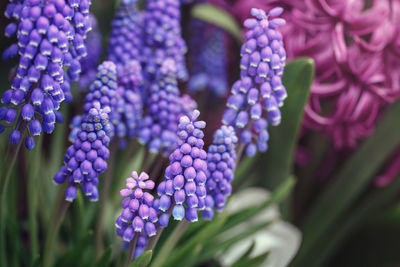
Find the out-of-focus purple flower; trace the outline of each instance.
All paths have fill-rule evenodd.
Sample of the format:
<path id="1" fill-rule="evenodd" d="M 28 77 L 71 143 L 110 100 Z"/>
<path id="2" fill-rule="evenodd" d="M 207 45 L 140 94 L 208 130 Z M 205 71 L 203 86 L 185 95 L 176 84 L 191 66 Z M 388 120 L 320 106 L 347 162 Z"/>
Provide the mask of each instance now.
<path id="1" fill-rule="evenodd" d="M 107 169 L 107 160 L 109 156 L 109 152 L 108 147 L 110 139 L 109 135 L 111 130 L 108 118 L 107 109 L 103 110 L 100 102 L 94 101 L 89 111 L 82 116 L 81 127 L 73 144 L 68 148 L 64 157 L 64 165 L 56 174 L 53 179 L 56 184 L 63 184 L 66 180 L 70 184 L 65 193 L 65 199 L 71 203 L 76 197 L 77 189 L 81 184 L 83 193 L 92 201 L 98 201 L 98 192 L 97 188 L 98 182 L 98 176 Z"/>
<path id="2" fill-rule="evenodd" d="M 50 133 L 54 130 L 56 119 L 60 117 L 57 111 L 63 101 L 69 102 L 71 98 L 69 83 L 67 79 L 76 80 L 79 76 L 81 68 L 79 61 L 81 57 L 86 55 L 86 48 L 83 40 L 90 29 L 90 23 L 88 19 L 90 0 L 75 1 L 53 0 L 48 1 L 40 0 L 11 0 L 6 9 L 5 16 L 16 21 L 6 26 L 5 33 L 7 37 L 16 36 L 18 41 L 3 52 L 3 59 L 8 59 L 19 54 L 19 61 L 10 89 L 4 92 L 1 102 L 8 107 L 1 121 L 14 128 L 10 136 L 11 143 L 18 143 L 22 135 L 20 131 L 25 132 L 25 127 L 29 129 L 27 138 L 25 142 L 27 149 L 33 149 L 35 140 L 30 136 L 40 135 L 42 131 Z M 21 109 L 20 117 L 16 116 L 16 109 Z M 68 73 L 63 73 L 65 67 Z M 3 124 L 0 129 L 4 130 Z"/>
<path id="3" fill-rule="evenodd" d="M 181 35 L 180 18 L 180 0 L 164 0 L 166 1 L 149 0 L 147 3 L 144 19 L 145 29 L 145 47 L 142 53 L 145 73 L 145 78 L 150 81 L 153 81 L 158 69 L 166 58 L 172 58 L 176 63 L 176 77 L 180 80 L 187 80 L 188 76 L 184 56 L 187 50 L 186 44 Z"/>
<path id="4" fill-rule="evenodd" d="M 113 61 L 117 66 L 118 73 L 123 72 L 124 65 L 132 60 L 140 61 L 142 56 L 143 42 L 143 14 L 137 9 L 137 0 L 122 0 L 118 9 L 112 22 L 112 28 L 108 50 L 108 60 Z"/>
<path id="5" fill-rule="evenodd" d="M 102 40 L 101 35 L 98 29 L 98 23 L 96 17 L 92 14 L 89 15 L 92 27 L 92 30 L 87 34 L 87 38 L 85 40 L 85 45 L 87 48 L 87 55 L 81 58 L 80 61 L 81 67 L 82 69 L 79 81 L 79 85 L 82 89 L 86 89 L 92 81 L 96 78 L 97 68 L 100 58 L 102 54 Z"/>
<path id="6" fill-rule="evenodd" d="M 251 13 L 255 18 L 245 20 L 244 26 L 249 29 L 245 36 L 246 40 L 241 49 L 241 61 L 240 65 L 241 73 L 241 79 L 234 83 L 231 90 L 231 95 L 227 101 L 227 109 L 223 116 L 222 122 L 226 125 L 231 125 L 235 128 L 240 140 L 246 147 L 246 154 L 251 157 L 258 151 L 266 151 L 268 147 L 267 143 L 269 136 L 267 129 L 267 117 L 269 122 L 273 125 L 278 125 L 281 120 L 280 108 L 287 95 L 281 79 L 286 58 L 286 52 L 282 40 L 282 36 L 276 28 L 280 26 L 284 25 L 285 21 L 280 18 L 269 19 L 269 17 L 276 17 L 282 13 L 282 8 L 274 8 L 267 14 L 263 11 L 259 9 L 252 9 Z"/>
<path id="7" fill-rule="evenodd" d="M 205 219 L 212 219 L 213 215 L 213 211 L 214 207 L 217 211 L 221 211 L 224 209 L 226 202 L 226 198 L 230 195 L 232 190 L 231 183 L 234 177 L 235 164 L 236 158 L 236 144 L 238 140 L 235 131 L 232 126 L 226 126 L 224 125 L 214 133 L 214 142 L 209 147 L 207 155 L 207 182 L 206 186 L 207 190 L 207 197 L 205 201 L 206 208 L 203 210 L 202 214 Z"/>
<path id="8" fill-rule="evenodd" d="M 388 185 L 389 184 L 397 177 L 400 172 L 400 149 L 397 149 L 397 153 L 394 157 L 389 163 L 386 170 L 379 176 L 375 179 L 375 185 L 379 187 L 383 187 Z"/>
<path id="9" fill-rule="evenodd" d="M 150 151 L 155 153 L 161 151 L 165 153 L 169 153 L 175 144 L 177 137 L 176 133 L 178 129 L 179 116 L 181 113 L 179 90 L 177 86 L 176 73 L 176 67 L 175 62 L 171 59 L 166 59 L 159 70 L 155 82 L 151 85 L 149 95 L 146 102 L 147 108 L 146 114 L 141 122 L 138 136 L 140 144 L 148 144 Z"/>
<path id="10" fill-rule="evenodd" d="M 137 234 L 145 240 L 138 240 L 138 250 L 137 254 L 141 253 L 140 249 L 146 245 L 147 241 L 147 237 L 150 237 L 156 234 L 156 224 L 158 220 L 157 212 L 153 207 L 154 196 L 147 191 L 154 189 L 154 181 L 148 179 L 149 177 L 144 171 L 138 176 L 137 172 L 132 172 L 132 177 L 126 179 L 126 187 L 120 191 L 120 195 L 125 198 L 122 202 L 122 207 L 123 209 L 121 214 L 116 221 L 117 234 L 123 238 L 125 242 L 130 242 Z"/>
<path id="11" fill-rule="evenodd" d="M 225 34 L 223 30 L 199 20 L 193 18 L 190 23 L 192 35 L 189 44 L 189 51 L 191 67 L 191 76 L 189 80 L 188 87 L 189 90 L 194 92 L 206 89 L 207 88 L 217 96 L 224 96 L 228 90 L 226 64 L 225 41 Z"/>
<path id="12" fill-rule="evenodd" d="M 116 92 L 117 86 L 117 77 L 116 66 L 113 62 L 109 61 L 105 61 L 98 67 L 97 72 L 96 79 L 92 83 L 89 88 L 89 90 L 85 98 L 85 103 L 83 107 L 85 115 L 93 106 L 95 102 L 100 102 L 102 108 L 108 112 L 112 111 L 117 104 L 118 96 Z M 68 139 L 73 143 L 77 137 L 77 134 L 81 125 L 83 116 L 77 115 L 72 119 L 70 127 L 72 128 Z M 115 126 L 111 125 L 110 138 L 113 138 Z"/>
<path id="13" fill-rule="evenodd" d="M 170 164 L 165 171 L 165 180 L 161 182 L 157 189 L 160 198 L 155 200 L 154 206 L 161 214 L 159 218 L 159 223 L 161 227 L 167 227 L 171 213 L 175 220 L 181 220 L 185 218 L 190 222 L 194 222 L 198 220 L 198 211 L 205 208 L 206 187 L 205 186 L 207 179 L 206 173 L 207 169 L 207 154 L 203 149 L 204 144 L 203 139 L 204 134 L 202 130 L 206 125 L 204 121 L 196 121 L 200 113 L 197 109 L 189 116 L 183 116 L 180 118 L 178 134 L 179 138 L 176 148 L 170 155 Z"/>
<path id="14" fill-rule="evenodd" d="M 117 97 L 114 105 L 113 105 L 110 117 L 115 128 L 115 133 L 118 137 L 120 141 L 120 145 L 123 149 L 126 145 L 126 137 L 131 138 L 137 136 L 139 128 L 139 125 L 142 119 L 143 108 L 142 97 L 140 90 L 143 81 L 140 63 L 134 59 L 125 64 L 118 75 L 118 80 Z"/>
<path id="15" fill-rule="evenodd" d="M 190 95 L 186 94 L 183 94 L 179 99 L 179 104 L 181 108 L 181 112 L 179 116 L 180 117 L 184 115 L 188 116 L 193 113 L 194 110 L 197 109 L 197 103 Z"/>

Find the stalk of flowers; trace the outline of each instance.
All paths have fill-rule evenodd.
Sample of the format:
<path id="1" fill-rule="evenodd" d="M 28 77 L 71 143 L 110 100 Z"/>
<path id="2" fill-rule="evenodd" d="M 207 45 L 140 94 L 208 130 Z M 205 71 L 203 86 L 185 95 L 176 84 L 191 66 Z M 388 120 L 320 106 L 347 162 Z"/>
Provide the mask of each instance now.
<path id="1" fill-rule="evenodd" d="M 122 202 L 122 207 L 123 209 L 120 216 L 116 220 L 117 235 L 123 238 L 124 241 L 128 243 L 134 243 L 132 250 L 136 259 L 142 252 L 147 243 L 148 239 L 156 234 L 156 224 L 158 220 L 158 216 L 157 212 L 153 207 L 154 196 L 148 192 L 153 189 L 155 185 L 153 181 L 149 179 L 148 173 L 142 172 L 139 176 L 136 171 L 132 172 L 132 176 L 126 179 L 126 187 L 120 191 L 120 195 L 125 198 Z M 132 255 L 128 256 L 129 261 Z"/>
<path id="2" fill-rule="evenodd" d="M 116 64 L 118 73 L 122 73 L 123 71 L 124 65 L 132 60 L 140 61 L 143 48 L 143 13 L 138 10 L 137 4 L 137 0 L 122 0 L 117 10 L 114 18 L 112 22 L 112 29 L 109 41 L 108 51 L 108 59 Z"/>
<path id="3" fill-rule="evenodd" d="M 177 73 L 175 61 L 172 59 L 165 59 L 158 71 L 155 81 L 149 89 L 149 96 L 146 102 L 147 110 L 141 122 L 138 137 L 139 142 L 143 144 L 148 144 L 149 150 L 150 152 L 155 153 L 159 152 L 168 153 L 172 150 L 177 138 L 176 134 L 178 127 L 179 116 L 182 111 L 181 102 L 177 85 L 176 73 Z"/>
<path id="4" fill-rule="evenodd" d="M 89 11 L 90 2 L 86 0 L 79 2 L 71 1 L 67 3 L 63 0 L 59 1 L 29 0 L 24 1 L 12 0 L 7 6 L 5 14 L 7 18 L 12 18 L 16 21 L 6 25 L 5 36 L 10 37 L 16 35 L 18 42 L 5 50 L 3 54 L 3 59 L 7 59 L 20 54 L 19 62 L 12 80 L 11 89 L 5 91 L 1 100 L 5 106 L 0 108 L 0 121 L 7 125 L 0 124 L 0 133 L 4 131 L 6 126 L 14 128 L 10 135 L 10 143 L 17 144 L 25 134 L 26 128 L 28 133 L 24 144 L 30 151 L 35 145 L 33 136 L 38 136 L 42 132 L 51 133 L 54 129 L 57 118 L 62 120 L 58 110 L 63 101 L 69 102 L 71 99 L 70 86 L 67 79 L 75 80 L 79 77 L 80 67 L 79 59 L 86 54 L 86 48 L 83 40 L 90 29 L 90 23 L 86 18 Z M 68 74 L 64 73 L 65 66 Z"/>
<path id="5" fill-rule="evenodd" d="M 199 110 L 195 110 L 190 116 L 184 116 L 180 117 L 178 129 L 178 140 L 175 150 L 169 155 L 170 164 L 165 171 L 165 180 L 158 185 L 157 190 L 159 198 L 154 201 L 154 206 L 161 214 L 159 217 L 159 223 L 160 227 L 167 227 L 171 216 L 180 221 L 184 219 L 189 222 L 194 222 L 198 220 L 198 211 L 205 209 L 206 185 L 207 178 L 206 174 L 207 168 L 206 160 L 208 155 L 203 149 L 204 144 L 203 139 L 204 135 L 202 130 L 206 125 L 204 121 L 196 121 L 200 114 Z"/>
<path id="6" fill-rule="evenodd" d="M 85 40 L 85 45 L 87 48 L 87 55 L 81 58 L 80 61 L 82 71 L 81 72 L 79 81 L 79 85 L 82 89 L 86 89 L 90 84 L 96 77 L 97 71 L 97 67 L 99 63 L 100 58 L 102 54 L 102 38 L 98 28 L 98 23 L 96 17 L 92 14 L 90 14 L 89 17 L 91 24 L 92 30 L 87 34 L 87 38 Z"/>
<path id="7" fill-rule="evenodd" d="M 108 59 L 117 65 L 118 75 L 118 84 L 116 105 L 112 109 L 110 116 L 115 127 L 116 135 L 119 139 L 121 148 L 126 147 L 126 138 L 131 138 L 137 136 L 138 125 L 143 112 L 142 97 L 143 85 L 142 70 L 140 64 L 143 47 L 143 14 L 138 9 L 136 0 L 123 0 L 120 4 L 112 23 L 112 29 L 108 51 Z"/>
<path id="8" fill-rule="evenodd" d="M 98 176 L 107 169 L 107 160 L 110 154 L 108 148 L 112 132 L 112 127 L 108 115 L 111 109 L 111 101 L 116 88 L 116 66 L 111 62 L 105 61 L 98 69 L 97 79 L 92 84 L 86 98 L 86 102 L 84 106 L 84 114 L 75 122 L 79 121 L 79 128 L 76 128 L 72 136 L 73 143 L 67 150 L 64 157 L 64 164 L 56 174 L 53 179 L 56 184 L 61 184 L 68 181 L 69 185 L 65 193 L 65 197 L 67 201 L 72 202 L 75 198 L 77 193 L 77 189 L 81 184 L 83 193 L 92 201 L 98 201 L 98 192 L 97 188 L 98 180 Z"/>
<path id="9" fill-rule="evenodd" d="M 206 208 L 202 211 L 202 215 L 205 219 L 210 220 L 213 218 L 214 212 L 214 208 L 218 211 L 222 211 L 225 207 L 227 197 L 231 194 L 232 190 L 231 183 L 234 177 L 234 173 L 236 165 L 236 145 L 238 141 L 234 128 L 231 126 L 222 125 L 215 133 L 213 143 L 209 146 L 207 154 L 207 181 L 206 185 L 207 191 L 207 196 L 205 200 L 205 204 Z"/>
<path id="10" fill-rule="evenodd" d="M 285 24 L 285 20 L 278 18 L 269 19 L 269 17 L 279 16 L 283 10 L 282 8 L 274 8 L 267 15 L 263 10 L 257 9 L 252 9 L 251 12 L 255 18 L 245 20 L 244 26 L 249 29 L 245 36 L 246 40 L 241 49 L 241 78 L 232 85 L 231 94 L 227 101 L 227 108 L 223 116 L 222 122 L 226 125 L 230 125 L 234 127 L 241 141 L 240 154 L 245 145 L 246 155 L 250 157 L 255 155 L 258 150 L 262 152 L 268 149 L 267 143 L 269 136 L 267 129 L 268 121 L 273 125 L 278 125 L 281 120 L 281 116 L 279 107 L 283 106 L 283 101 L 287 95 L 281 79 L 286 58 L 286 52 L 282 40 L 282 36 L 276 28 Z"/>
<path id="11" fill-rule="evenodd" d="M 186 43 L 185 42 L 181 35 L 180 18 L 180 0 L 162 0 L 164 1 L 148 0 L 144 17 L 144 22 L 146 26 L 144 39 L 145 43 L 143 52 L 144 75 L 147 81 L 151 83 L 154 79 L 158 69 L 166 58 L 172 58 L 176 63 L 176 77 L 180 80 L 185 81 L 188 77 L 184 56 L 187 51 Z"/>
<path id="12" fill-rule="evenodd" d="M 189 52 L 191 67 L 191 75 L 188 84 L 188 89 L 193 92 L 201 91 L 207 88 L 217 96 L 221 97 L 225 95 L 228 87 L 227 80 L 226 64 L 225 41 L 225 34 L 223 30 L 199 20 L 191 18 L 190 25 L 191 32 L 197 32 L 191 35 Z"/>

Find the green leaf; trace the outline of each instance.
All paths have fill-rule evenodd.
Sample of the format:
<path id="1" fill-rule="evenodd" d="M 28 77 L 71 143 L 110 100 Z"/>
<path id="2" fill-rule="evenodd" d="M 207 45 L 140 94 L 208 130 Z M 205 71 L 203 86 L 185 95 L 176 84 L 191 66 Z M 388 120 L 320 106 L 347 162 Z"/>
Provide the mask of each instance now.
<path id="1" fill-rule="evenodd" d="M 400 100 L 395 103 L 393 103 L 380 122 L 374 134 L 370 137 L 356 150 L 351 158 L 347 160 L 336 176 L 332 178 L 332 182 L 315 202 L 316 203 L 309 213 L 302 224 L 303 236 L 303 243 L 295 260 L 295 263 L 300 263 L 304 260 L 309 257 L 310 253 L 315 251 L 319 240 L 324 238 L 324 234 L 328 232 L 336 223 L 342 223 L 338 220 L 366 189 L 384 162 L 400 144 L 400 124 L 396 123 L 400 112 Z M 296 265 L 300 267 L 305 265 Z"/>
<path id="2" fill-rule="evenodd" d="M 96 265 L 98 267 L 105 267 L 109 266 L 112 258 L 112 248 L 110 245 L 104 252 L 102 256 L 99 260 Z"/>
<path id="3" fill-rule="evenodd" d="M 209 239 L 216 235 L 219 231 L 226 221 L 228 217 L 226 214 L 224 214 L 215 218 L 212 223 L 207 223 L 203 229 L 202 229 L 196 234 L 189 239 L 188 239 L 186 243 L 180 247 L 177 248 L 170 256 L 164 264 L 163 267 L 172 266 L 170 267 L 179 266 L 186 264 L 186 261 L 191 258 L 190 255 L 195 252 L 195 248 L 200 244 L 204 244 L 204 243 L 209 241 Z"/>
<path id="4" fill-rule="evenodd" d="M 293 165 L 294 152 L 297 142 L 298 134 L 306 103 L 307 103 L 314 74 L 314 63 L 312 59 L 308 58 L 299 58 L 290 62 L 285 68 L 283 78 L 283 83 L 286 88 L 288 96 L 281 110 L 282 121 L 280 125 L 276 127 L 269 127 L 270 139 L 268 151 L 264 155 L 260 157 L 264 177 L 263 181 L 266 186 L 273 189 L 278 185 L 292 173 Z"/>
<path id="5" fill-rule="evenodd" d="M 73 266 L 81 261 L 81 260 L 85 253 L 82 252 L 89 250 L 87 249 L 91 246 L 91 242 L 93 238 L 93 231 L 89 231 L 80 241 L 75 244 L 61 257 L 59 259 L 56 265 L 54 266 Z"/>
<path id="6" fill-rule="evenodd" d="M 241 28 L 233 17 L 226 11 L 221 8 L 211 4 L 197 4 L 191 11 L 191 16 L 198 19 L 202 20 L 215 25 L 223 29 L 229 33 L 240 43 L 242 42 Z"/>
<path id="7" fill-rule="evenodd" d="M 197 261 L 198 264 L 203 262 L 211 258 L 217 254 L 218 252 L 223 251 L 228 249 L 235 244 L 245 239 L 251 235 L 256 233 L 259 231 L 264 229 L 269 226 L 272 222 L 273 221 L 269 221 L 267 222 L 263 222 L 250 228 L 247 228 L 243 231 L 237 234 L 231 238 L 223 241 L 218 241 L 214 239 L 213 240 L 209 242 L 207 246 L 204 246 L 206 250 L 202 252 Z"/>
<path id="8" fill-rule="evenodd" d="M 289 177 L 271 194 L 270 198 L 263 203 L 241 210 L 229 216 L 229 218 L 226 223 L 222 228 L 221 231 L 226 231 L 243 222 L 248 220 L 270 206 L 270 205 L 279 203 L 285 199 L 291 192 L 296 182 L 295 178 Z"/>
<path id="9" fill-rule="evenodd" d="M 131 267 L 145 267 L 149 265 L 151 261 L 152 257 L 152 251 L 150 250 L 146 251 L 145 251 L 128 266 Z"/>
<path id="10" fill-rule="evenodd" d="M 266 260 L 267 259 L 270 252 L 268 251 L 260 255 L 256 256 L 252 258 L 247 258 L 239 261 L 232 265 L 232 267 L 255 267 L 262 266 L 262 265 Z"/>

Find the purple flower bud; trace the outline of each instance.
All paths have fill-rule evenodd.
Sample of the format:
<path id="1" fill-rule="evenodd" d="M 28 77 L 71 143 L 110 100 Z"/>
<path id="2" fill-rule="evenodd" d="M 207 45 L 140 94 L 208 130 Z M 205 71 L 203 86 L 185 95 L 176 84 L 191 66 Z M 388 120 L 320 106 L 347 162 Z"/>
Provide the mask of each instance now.
<path id="1" fill-rule="evenodd" d="M 13 130 L 10 134 L 9 139 L 11 144 L 18 144 L 21 138 L 21 132 L 17 130 Z"/>

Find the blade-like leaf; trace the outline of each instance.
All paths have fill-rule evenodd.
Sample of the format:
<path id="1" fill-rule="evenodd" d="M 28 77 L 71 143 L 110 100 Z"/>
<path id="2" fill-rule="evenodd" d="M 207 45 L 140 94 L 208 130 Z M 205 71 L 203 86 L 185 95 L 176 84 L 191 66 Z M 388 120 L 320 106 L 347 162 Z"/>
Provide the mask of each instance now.
<path id="1" fill-rule="evenodd" d="M 280 125 L 276 127 L 269 127 L 270 137 L 269 147 L 267 153 L 260 157 L 263 173 L 263 183 L 270 188 L 274 188 L 278 185 L 292 173 L 294 152 L 298 137 L 298 134 L 305 107 L 309 96 L 310 89 L 314 75 L 314 63 L 312 59 L 308 58 L 299 58 L 290 62 L 285 68 L 283 78 L 283 83 L 286 88 L 288 96 L 281 110 L 282 121 Z"/>
<path id="2" fill-rule="evenodd" d="M 272 193 L 270 198 L 263 203 L 252 207 L 241 210 L 229 216 L 229 218 L 225 224 L 220 231 L 226 231 L 256 215 L 260 212 L 267 208 L 271 205 L 280 203 L 282 200 L 286 199 L 292 190 L 294 186 L 296 181 L 294 177 L 289 177 Z"/>
<path id="3" fill-rule="evenodd" d="M 150 250 L 146 250 L 148 251 L 145 251 L 128 266 L 131 267 L 145 267 L 149 265 L 151 261 L 152 257 L 152 251 Z"/>
<path id="4" fill-rule="evenodd" d="M 246 258 L 235 263 L 232 267 L 255 267 L 262 266 L 262 265 L 266 260 L 267 259 L 270 252 L 268 251 L 260 255 L 256 256 L 252 258 Z"/>
<path id="5" fill-rule="evenodd" d="M 211 258 L 217 254 L 217 253 L 228 249 L 232 246 L 251 235 L 256 233 L 259 231 L 264 229 L 269 226 L 272 222 L 273 221 L 267 221 L 269 222 L 264 222 L 260 223 L 237 234 L 229 239 L 222 241 L 217 241 L 214 239 L 210 242 L 209 242 L 207 246 L 204 246 L 205 250 L 203 251 L 197 260 L 197 264 L 201 263 Z"/>
<path id="6" fill-rule="evenodd" d="M 102 256 L 99 260 L 96 265 L 96 267 L 105 267 L 109 266 L 112 258 L 112 248 L 110 245 L 104 252 Z"/>
<path id="7" fill-rule="evenodd" d="M 56 265 L 54 266 L 73 266 L 76 264 L 74 263 L 79 263 L 81 258 L 86 254 L 82 252 L 86 251 L 91 245 L 91 243 L 93 236 L 93 231 L 89 231 L 81 240 L 69 249 L 63 256 L 59 258 Z"/>
<path id="8" fill-rule="evenodd" d="M 227 12 L 221 8 L 217 6 L 210 4 L 198 4 L 192 9 L 191 13 L 192 17 L 202 20 L 215 25 L 223 29 L 228 32 L 237 40 L 241 43 L 242 39 L 241 34 L 241 28 L 233 17 Z"/>
<path id="9" fill-rule="evenodd" d="M 299 252 L 294 263 L 300 263 L 310 255 L 309 253 L 314 251 L 318 242 L 323 236 L 335 223 L 339 223 L 338 219 L 353 203 L 364 191 L 371 182 L 374 176 L 385 161 L 400 144 L 400 124 L 396 122 L 400 113 L 400 100 L 392 104 L 379 124 L 374 134 L 370 137 L 356 150 L 354 154 L 345 164 L 334 178 L 332 183 L 327 189 L 315 202 L 316 203 L 302 224 L 304 239 Z M 305 265 L 296 265 L 300 267 Z"/>
<path id="10" fill-rule="evenodd" d="M 215 236 L 219 231 L 226 221 L 228 217 L 224 214 L 214 219 L 213 223 L 208 223 L 203 229 L 189 239 L 183 246 L 177 248 L 171 255 L 164 264 L 163 267 L 174 266 L 178 266 L 186 264 L 187 260 L 191 259 L 190 255 L 195 252 L 195 248 L 200 244 L 204 244 L 204 243 L 209 241 L 210 238 Z"/>

